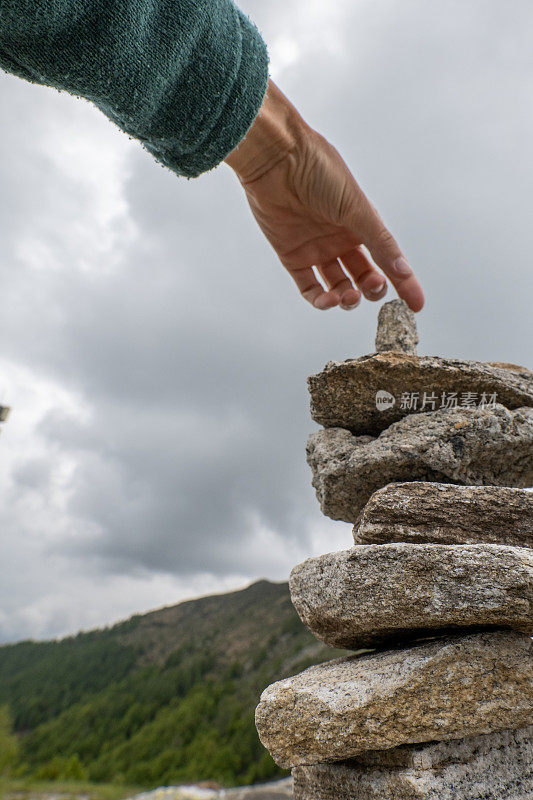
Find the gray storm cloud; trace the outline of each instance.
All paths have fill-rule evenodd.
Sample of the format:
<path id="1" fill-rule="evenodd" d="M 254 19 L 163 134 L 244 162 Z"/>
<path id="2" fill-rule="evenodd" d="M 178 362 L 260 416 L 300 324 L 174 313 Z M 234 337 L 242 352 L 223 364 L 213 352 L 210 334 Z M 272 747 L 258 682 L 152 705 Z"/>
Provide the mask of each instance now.
<path id="1" fill-rule="evenodd" d="M 306 377 L 328 361 L 372 352 L 377 306 L 367 303 L 354 312 L 317 312 L 302 301 L 254 222 L 237 181 L 225 165 L 194 181 L 181 180 L 162 168 L 87 103 L 2 75 L 0 81 L 4 121 L 1 131 L 1 363 L 14 413 L 0 440 L 3 455 L 0 554 L 5 579 L 0 594 L 0 639 L 60 634 L 198 593 L 241 584 L 257 577 L 285 578 L 294 561 L 350 541 L 349 527 L 321 519 L 305 461 L 305 438 L 315 427 L 309 416 Z M 328 15 L 325 3 L 245 1 L 240 5 L 260 27 L 271 51 L 274 78 L 307 120 L 335 145 L 382 214 L 421 278 L 428 304 L 418 317 L 422 353 L 532 364 L 530 236 L 533 172 L 531 155 L 533 55 L 527 33 L 533 24 L 531 3 L 403 1 L 341 3 Z"/>

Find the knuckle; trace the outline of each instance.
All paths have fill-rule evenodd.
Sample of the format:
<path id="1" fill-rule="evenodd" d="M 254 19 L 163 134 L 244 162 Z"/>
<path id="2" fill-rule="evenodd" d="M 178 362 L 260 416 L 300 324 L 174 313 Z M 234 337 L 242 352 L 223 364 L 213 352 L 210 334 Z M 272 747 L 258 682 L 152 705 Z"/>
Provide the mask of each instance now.
<path id="1" fill-rule="evenodd" d="M 303 297 L 310 302 L 313 302 L 317 295 L 321 293 L 322 290 L 316 284 L 300 289 L 300 292 Z"/>
<path id="2" fill-rule="evenodd" d="M 377 243 L 384 249 L 389 250 L 393 249 L 397 249 L 397 245 L 395 239 L 387 228 L 383 227 L 378 231 L 377 236 Z"/>
<path id="3" fill-rule="evenodd" d="M 382 226 L 374 237 L 373 244 L 370 248 L 374 257 L 380 266 L 384 267 L 392 264 L 401 254 L 398 244 L 388 229 Z"/>

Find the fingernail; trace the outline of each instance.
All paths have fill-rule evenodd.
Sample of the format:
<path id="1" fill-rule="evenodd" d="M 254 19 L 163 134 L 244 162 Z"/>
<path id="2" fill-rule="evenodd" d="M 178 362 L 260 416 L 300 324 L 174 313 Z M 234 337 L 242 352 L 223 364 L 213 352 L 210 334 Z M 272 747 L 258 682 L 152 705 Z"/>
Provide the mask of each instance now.
<path id="1" fill-rule="evenodd" d="M 386 285 L 386 284 L 385 280 L 380 286 L 374 288 L 368 289 L 368 293 L 376 295 L 382 292 Z"/>
<path id="2" fill-rule="evenodd" d="M 407 262 L 404 257 L 398 257 L 394 263 L 393 268 L 396 274 L 402 276 L 408 276 L 412 274 L 412 270 Z"/>
<path id="3" fill-rule="evenodd" d="M 360 300 L 354 304 L 348 305 L 342 305 L 341 308 L 348 311 L 352 310 L 358 307 L 360 303 Z"/>
<path id="4" fill-rule="evenodd" d="M 340 303 L 341 299 L 340 295 L 336 292 L 327 292 L 320 295 L 314 303 L 315 307 L 321 310 L 328 310 L 334 307 Z M 317 305 L 318 302 L 321 305 Z"/>

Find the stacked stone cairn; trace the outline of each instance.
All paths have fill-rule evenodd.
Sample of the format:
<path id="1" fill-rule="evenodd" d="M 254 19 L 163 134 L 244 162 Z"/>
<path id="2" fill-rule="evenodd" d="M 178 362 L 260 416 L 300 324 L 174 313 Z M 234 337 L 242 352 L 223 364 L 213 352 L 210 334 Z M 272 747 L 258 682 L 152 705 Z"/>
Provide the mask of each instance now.
<path id="1" fill-rule="evenodd" d="M 310 559 L 294 568 L 290 578 L 291 599 L 304 623 L 320 641 L 355 653 L 312 667 L 265 689 L 255 714 L 259 736 L 279 766 L 293 769 L 295 800 L 533 800 L 533 494 L 525 489 L 533 485 L 533 373 L 513 364 L 473 362 L 416 355 L 417 334 L 414 317 L 403 301 L 396 300 L 380 308 L 375 354 L 340 362 L 329 362 L 321 373 L 309 378 L 312 417 L 325 428 L 309 436 L 307 451 L 316 492 L 325 516 L 354 524 L 355 547 Z"/>

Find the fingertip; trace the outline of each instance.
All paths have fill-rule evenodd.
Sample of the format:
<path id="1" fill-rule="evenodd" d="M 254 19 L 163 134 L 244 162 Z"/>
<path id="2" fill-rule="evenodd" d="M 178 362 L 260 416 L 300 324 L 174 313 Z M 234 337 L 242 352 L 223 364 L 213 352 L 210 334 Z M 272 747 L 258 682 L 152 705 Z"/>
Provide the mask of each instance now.
<path id="1" fill-rule="evenodd" d="M 350 288 L 341 295 L 340 301 L 340 305 L 341 309 L 347 311 L 352 310 L 360 304 L 361 300 L 361 293 L 358 289 Z"/>
<path id="2" fill-rule="evenodd" d="M 416 313 L 422 310 L 425 304 L 425 298 L 422 296 L 419 300 L 415 300 L 410 306 L 411 310 Z"/>
<path id="3" fill-rule="evenodd" d="M 373 302 L 381 300 L 387 294 L 388 286 L 387 281 L 384 281 L 383 284 L 376 287 L 364 290 L 365 298 L 368 300 Z"/>
<path id="4" fill-rule="evenodd" d="M 327 310 L 339 304 L 340 300 L 340 296 L 335 292 L 329 291 L 331 292 L 324 292 L 316 297 L 312 305 L 319 310 Z"/>
<path id="5" fill-rule="evenodd" d="M 404 300 L 412 311 L 416 313 L 420 311 L 424 307 L 425 299 L 423 292 L 419 284 L 417 282 L 415 285 L 410 287 L 402 286 L 398 292 L 399 296 Z"/>
<path id="6" fill-rule="evenodd" d="M 342 310 L 349 311 L 353 310 L 359 306 L 361 301 L 360 297 L 356 302 L 349 304 L 342 303 L 341 302 L 340 307 Z"/>

